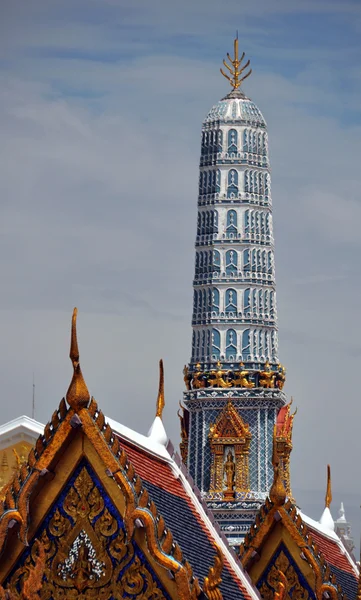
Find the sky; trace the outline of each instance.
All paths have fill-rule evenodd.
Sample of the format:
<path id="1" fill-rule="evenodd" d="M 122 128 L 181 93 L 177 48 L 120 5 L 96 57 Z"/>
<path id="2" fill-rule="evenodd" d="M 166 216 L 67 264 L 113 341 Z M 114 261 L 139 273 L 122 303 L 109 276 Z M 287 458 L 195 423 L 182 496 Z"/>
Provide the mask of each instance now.
<path id="1" fill-rule="evenodd" d="M 361 485 L 359 475 L 361 404 L 360 382 L 361 340 L 361 195 L 361 6 L 359 0 L 258 0 L 185 0 L 177 3 L 166 0 L 2 0 L 0 11 L 0 377 L 2 392 L 2 422 L 31 412 L 33 375 L 35 380 L 36 418 L 45 423 L 67 390 L 72 370 L 68 354 L 72 306 L 79 308 L 78 331 L 82 369 L 90 390 L 105 414 L 145 434 L 154 418 L 158 379 L 158 359 L 164 358 L 166 402 L 164 422 L 173 444 L 180 442 L 177 409 L 183 390 L 182 368 L 190 358 L 192 294 L 201 123 L 211 106 L 228 92 L 227 84 L 218 71 L 238 28 L 240 47 L 251 61 L 253 73 L 243 86 L 246 93 L 259 106 L 268 124 L 272 175 L 280 360 L 288 368 L 285 391 L 297 407 L 291 468 L 293 491 L 303 510 L 318 519 L 324 507 L 327 462 L 331 464 L 334 500 L 332 508 L 335 518 L 342 499 L 357 538 L 360 530 Z"/>

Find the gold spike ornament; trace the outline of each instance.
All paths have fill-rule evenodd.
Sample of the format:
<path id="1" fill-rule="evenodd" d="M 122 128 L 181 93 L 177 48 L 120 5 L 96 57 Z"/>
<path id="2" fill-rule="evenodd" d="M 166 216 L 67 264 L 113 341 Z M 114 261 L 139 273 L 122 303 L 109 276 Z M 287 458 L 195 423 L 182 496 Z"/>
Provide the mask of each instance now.
<path id="1" fill-rule="evenodd" d="M 330 465 L 327 465 L 327 485 L 325 499 L 325 507 L 329 509 L 332 501 L 332 497 L 331 478 L 331 472 Z"/>
<path id="2" fill-rule="evenodd" d="M 162 415 L 165 404 L 164 389 L 164 374 L 163 361 L 162 358 L 159 362 L 159 387 L 156 408 L 156 416 L 162 418 Z"/>
<path id="3" fill-rule="evenodd" d="M 230 65 L 223 59 L 223 63 L 226 68 L 229 72 L 231 76 L 224 72 L 222 68 L 220 70 L 222 74 L 230 83 L 234 90 L 238 89 L 243 81 L 252 73 L 252 68 L 246 74 L 242 76 L 243 73 L 251 63 L 249 59 L 241 68 L 241 64 L 246 54 L 243 51 L 241 58 L 239 58 L 238 41 L 238 34 L 234 41 L 234 56 L 233 60 L 228 52 L 227 57 L 230 63 Z"/>
<path id="4" fill-rule="evenodd" d="M 79 353 L 77 339 L 76 321 L 77 319 L 77 308 L 74 308 L 72 317 L 71 338 L 70 353 L 69 355 L 72 362 L 74 371 L 72 379 L 66 395 L 66 399 L 71 408 L 77 411 L 87 406 L 89 402 L 90 398 L 89 392 L 82 374 L 79 361 Z"/>

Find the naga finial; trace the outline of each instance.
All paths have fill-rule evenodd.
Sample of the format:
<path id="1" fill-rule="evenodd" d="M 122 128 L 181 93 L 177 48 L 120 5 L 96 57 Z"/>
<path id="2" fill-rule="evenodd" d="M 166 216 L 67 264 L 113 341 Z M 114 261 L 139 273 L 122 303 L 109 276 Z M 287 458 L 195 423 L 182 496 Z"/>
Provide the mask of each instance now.
<path id="1" fill-rule="evenodd" d="M 223 600 L 223 597 L 219 587 L 222 581 L 221 573 L 222 573 L 224 562 L 223 554 L 219 546 L 216 544 L 216 555 L 214 559 L 214 566 L 210 566 L 208 574 L 204 580 L 203 591 L 209 600 Z"/>
<path id="2" fill-rule="evenodd" d="M 332 497 L 331 478 L 331 472 L 330 465 L 327 465 L 327 485 L 325 499 L 325 507 L 329 509 L 332 501 Z"/>
<path id="3" fill-rule="evenodd" d="M 275 424 L 274 429 L 273 444 L 273 448 L 272 463 L 274 471 L 274 476 L 272 485 L 270 489 L 269 495 L 270 499 L 275 506 L 281 506 L 285 504 L 286 498 L 286 492 L 283 481 L 281 476 L 279 462 L 279 458 L 276 446 L 277 427 Z"/>
<path id="4" fill-rule="evenodd" d="M 70 354 L 69 355 L 72 362 L 74 371 L 73 376 L 66 395 L 66 399 L 71 408 L 72 408 L 76 411 L 88 405 L 90 399 L 90 395 L 81 371 L 79 360 L 79 353 L 77 339 L 76 321 L 77 319 L 77 308 L 74 308 L 72 317 L 71 336 Z"/>
<path id="5" fill-rule="evenodd" d="M 227 68 L 231 75 L 231 77 L 222 70 L 222 67 L 220 70 L 222 74 L 230 83 L 234 90 L 238 89 L 243 81 L 253 72 L 251 68 L 246 75 L 242 76 L 241 75 L 250 64 L 250 59 L 241 68 L 241 64 L 245 56 L 244 51 L 239 59 L 238 48 L 238 31 L 237 35 L 234 41 L 234 56 L 233 60 L 228 52 L 227 57 L 232 66 L 228 65 L 224 59 L 222 64 Z"/>
<path id="6" fill-rule="evenodd" d="M 165 404 L 164 389 L 164 374 L 163 361 L 164 360 L 160 359 L 159 364 L 159 387 L 156 406 L 156 417 L 158 417 L 162 418 L 162 415 Z"/>

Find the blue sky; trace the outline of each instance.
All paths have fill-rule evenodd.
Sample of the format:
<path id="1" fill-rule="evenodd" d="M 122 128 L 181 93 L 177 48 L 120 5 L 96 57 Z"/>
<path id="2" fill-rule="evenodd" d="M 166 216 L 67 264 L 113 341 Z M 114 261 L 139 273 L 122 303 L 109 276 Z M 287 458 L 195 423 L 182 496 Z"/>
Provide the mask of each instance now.
<path id="1" fill-rule="evenodd" d="M 354 475 L 350 458 L 361 454 L 358 376 L 361 352 L 360 299 L 361 204 L 360 187 L 361 3 L 306 0 L 185 2 L 110 0 L 7 0 L 2 3 L 0 25 L 0 272 L 3 290 L 0 299 L 0 374 L 4 399 L 3 421 L 30 410 L 33 371 L 35 375 L 38 419 L 45 422 L 67 388 L 72 368 L 67 357 L 71 311 L 75 304 L 79 309 L 79 332 L 83 371 L 89 387 L 106 413 L 139 431 L 147 431 L 154 415 L 158 358 L 165 359 L 167 405 L 165 425 L 175 444 L 178 440 L 177 405 L 183 391 L 182 368 L 189 358 L 196 207 L 201 122 L 211 106 L 229 91 L 218 70 L 238 28 L 240 45 L 251 60 L 253 74 L 245 83 L 245 92 L 259 105 L 269 125 L 276 251 L 280 355 L 288 370 L 286 390 L 298 406 L 292 461 L 292 483 L 302 507 L 316 517 L 322 512 L 326 463 L 332 463 L 335 505 L 343 498 L 348 512 L 357 520 L 361 485 Z"/>

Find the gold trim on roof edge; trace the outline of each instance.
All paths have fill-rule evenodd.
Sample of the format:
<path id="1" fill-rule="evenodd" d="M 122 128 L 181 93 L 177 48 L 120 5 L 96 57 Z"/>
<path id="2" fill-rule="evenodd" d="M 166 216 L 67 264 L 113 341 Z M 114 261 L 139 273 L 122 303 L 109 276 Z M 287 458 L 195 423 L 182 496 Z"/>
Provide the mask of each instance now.
<path id="1" fill-rule="evenodd" d="M 271 530 L 275 523 L 275 513 L 278 513 L 277 521 L 281 521 L 303 553 L 306 560 L 313 570 L 316 582 L 315 589 L 317 600 L 324 600 L 324 591 L 329 592 L 333 599 L 337 599 L 348 600 L 332 571 L 326 559 L 315 542 L 307 526 L 302 519 L 295 504 L 288 499 L 283 506 L 275 506 L 268 497 L 258 513 L 254 523 L 250 530 L 246 535 L 239 552 L 239 557 L 243 566 L 247 570 L 251 566 L 254 556 L 260 552 L 264 541 Z"/>

